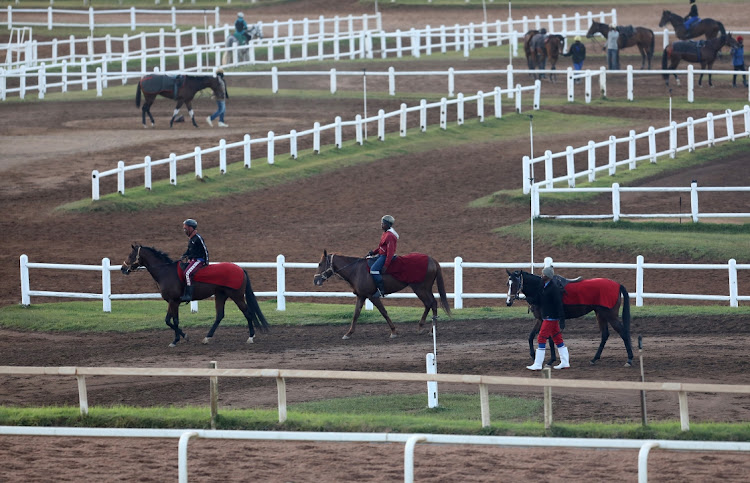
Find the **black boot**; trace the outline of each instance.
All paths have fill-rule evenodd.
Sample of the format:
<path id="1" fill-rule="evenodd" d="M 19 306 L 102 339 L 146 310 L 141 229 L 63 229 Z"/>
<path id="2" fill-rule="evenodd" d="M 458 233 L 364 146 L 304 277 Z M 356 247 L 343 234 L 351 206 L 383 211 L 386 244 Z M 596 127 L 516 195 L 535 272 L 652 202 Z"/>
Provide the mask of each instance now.
<path id="1" fill-rule="evenodd" d="M 384 284 L 382 280 L 380 280 L 376 282 L 376 290 L 372 297 L 372 298 L 376 298 L 385 297 L 385 293 Z"/>
<path id="2" fill-rule="evenodd" d="M 187 285 L 186 284 L 184 293 L 181 297 L 180 300 L 183 302 L 188 302 L 192 301 L 193 291 L 193 286 L 191 285 Z"/>

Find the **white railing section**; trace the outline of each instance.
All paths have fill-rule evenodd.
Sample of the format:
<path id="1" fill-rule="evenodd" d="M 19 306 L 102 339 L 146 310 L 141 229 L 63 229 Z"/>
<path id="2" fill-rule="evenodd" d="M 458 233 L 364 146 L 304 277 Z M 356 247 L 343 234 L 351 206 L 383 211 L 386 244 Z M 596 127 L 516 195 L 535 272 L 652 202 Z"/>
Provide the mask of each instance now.
<path id="1" fill-rule="evenodd" d="M 750 106 L 745 105 L 743 109 L 735 111 L 727 110 L 724 114 L 716 115 L 708 113 L 706 117 L 696 120 L 690 117 L 684 122 L 679 124 L 674 121 L 668 126 L 657 129 L 651 127 L 646 131 L 636 134 L 635 130 L 630 130 L 629 136 L 620 138 L 611 135 L 608 140 L 598 142 L 590 141 L 587 145 L 576 148 L 568 146 L 565 151 L 554 153 L 547 149 L 543 155 L 532 159 L 528 156 L 523 156 L 523 194 L 530 194 L 532 186 L 551 189 L 556 182 L 567 182 L 569 188 L 575 188 L 576 179 L 586 177 L 589 182 L 595 181 L 597 172 L 607 171 L 609 175 L 615 174 L 617 167 L 626 166 L 630 169 L 637 169 L 637 162 L 647 160 L 652 163 L 656 163 L 659 157 L 668 156 L 673 159 L 679 151 L 693 152 L 696 148 L 704 146 L 713 146 L 717 143 L 750 136 Z M 586 155 L 586 170 L 576 171 L 576 155 Z M 544 164 L 544 179 L 538 182 L 533 170 L 536 164 Z M 726 128 L 726 135 L 718 137 L 715 134 L 715 123 L 724 121 Z M 603 163 L 597 164 L 597 149 L 605 149 L 609 152 Z M 696 141 L 696 127 L 705 127 L 707 139 Z M 648 145 L 646 154 L 637 155 L 637 144 L 639 140 Z M 624 159 L 618 158 L 617 149 L 618 145 L 627 146 L 627 155 Z M 685 130 L 682 138 L 687 140 L 685 145 L 678 145 L 678 130 Z M 565 167 L 554 167 L 556 163 L 565 163 Z M 744 127 L 734 126 L 742 122 Z M 658 151 L 657 145 L 661 145 L 662 149 Z M 565 174 L 556 176 L 562 170 Z M 735 121 L 736 116 L 740 121 Z"/>
<path id="2" fill-rule="evenodd" d="M 697 181 L 693 181 L 689 187 L 620 187 L 619 183 L 613 183 L 611 188 L 602 187 L 578 188 L 541 188 L 536 185 L 532 186 L 531 197 L 531 215 L 535 218 L 546 218 L 575 220 L 608 219 L 615 221 L 628 218 L 634 219 L 691 218 L 695 224 L 702 218 L 750 218 L 750 212 L 699 212 L 699 192 L 705 192 L 746 193 L 750 192 L 750 186 L 728 187 L 698 187 Z M 612 214 L 580 215 L 573 214 L 561 215 L 540 215 L 540 194 L 545 193 L 585 193 L 584 192 L 611 193 Z M 689 213 L 652 213 L 640 214 L 622 213 L 621 206 L 621 193 L 689 193 L 690 209 Z M 750 206 L 750 203 L 743 203 L 739 197 L 735 197 L 733 202 L 728 207 L 734 206 L 740 208 Z"/>
<path id="3" fill-rule="evenodd" d="M 178 438 L 178 483 L 188 483 L 188 442 L 193 438 L 240 440 L 331 442 L 352 443 L 404 443 L 404 483 L 413 483 L 415 462 L 414 450 L 417 443 L 537 448 L 541 447 L 591 449 L 639 450 L 638 465 L 638 483 L 648 482 L 648 457 L 652 449 L 679 451 L 750 451 L 750 443 L 732 442 L 617 439 L 555 438 L 500 436 L 486 436 L 398 433 L 356 433 L 222 430 L 186 429 L 146 429 L 0 426 L 0 435 L 69 437 L 82 438 L 96 437 L 111 438 Z"/>
<path id="4" fill-rule="evenodd" d="M 92 171 L 92 200 L 100 199 L 100 179 L 110 176 L 117 176 L 117 193 L 125 194 L 125 174 L 130 171 L 143 171 L 146 189 L 152 189 L 152 168 L 161 165 L 169 165 L 169 179 L 171 185 L 177 185 L 177 170 L 179 161 L 187 161 L 193 163 L 195 176 L 202 178 L 203 163 L 202 158 L 204 154 L 219 153 L 219 169 L 223 175 L 227 172 L 227 150 L 242 149 L 244 158 L 243 167 L 252 168 L 251 145 L 267 145 L 267 164 L 274 164 L 277 153 L 277 142 L 289 142 L 289 154 L 292 159 L 297 159 L 297 143 L 302 136 L 310 136 L 313 140 L 313 151 L 319 154 L 321 147 L 321 133 L 325 131 L 334 131 L 335 149 L 339 149 L 343 146 L 345 128 L 352 128 L 356 144 L 363 145 L 369 123 L 377 123 L 377 140 L 384 141 L 386 137 L 385 120 L 392 118 L 399 119 L 399 137 L 406 137 L 408 113 L 418 113 L 420 133 L 427 130 L 427 109 L 440 109 L 440 129 L 447 130 L 449 106 L 456 106 L 455 122 L 460 126 L 464 123 L 464 107 L 466 102 L 476 102 L 479 121 L 484 122 L 484 103 L 489 98 L 495 106 L 491 115 L 498 119 L 502 117 L 501 96 L 512 91 L 516 100 L 516 112 L 521 112 L 522 105 L 521 101 L 522 91 L 533 91 L 533 109 L 539 110 L 541 83 L 537 80 L 533 86 L 518 86 L 514 89 L 503 89 L 496 87 L 494 91 L 486 93 L 480 91 L 474 96 L 464 96 L 460 92 L 456 99 L 448 100 L 444 98 L 437 102 L 429 103 L 423 99 L 418 106 L 407 107 L 404 103 L 399 110 L 386 113 L 381 108 L 376 115 L 364 119 L 359 114 L 353 121 L 342 121 L 340 116 L 336 117 L 334 123 L 323 126 L 316 122 L 312 129 L 301 131 L 292 130 L 289 134 L 277 136 L 273 131 L 269 131 L 267 137 L 252 139 L 247 133 L 242 141 L 231 143 L 222 140 L 218 146 L 205 149 L 198 147 L 192 152 L 179 155 L 173 153 L 167 158 L 152 160 L 150 156 L 146 156 L 143 163 L 126 166 L 121 160 L 117 167 L 103 172 L 96 170 Z M 357 76 L 362 73 L 350 73 Z"/>
<path id="5" fill-rule="evenodd" d="M 646 299 L 712 301 L 728 303 L 732 307 L 738 307 L 740 301 L 750 302 L 750 287 L 746 287 L 747 295 L 740 295 L 738 283 L 738 270 L 750 270 L 750 264 L 738 264 L 734 258 L 725 263 L 705 264 L 680 264 L 646 263 L 644 256 L 638 255 L 635 263 L 588 263 L 554 262 L 555 268 L 567 268 L 609 270 L 633 270 L 635 274 L 635 292 L 629 295 L 636 298 L 636 306 L 643 306 Z M 30 262 L 27 255 L 20 255 L 21 305 L 31 306 L 31 297 L 42 297 L 102 300 L 104 312 L 112 312 L 111 300 L 162 299 L 159 293 L 118 294 L 112 292 L 111 272 L 120 271 L 120 265 L 112 266 L 109 258 L 103 258 L 100 265 L 61 264 Z M 532 264 L 528 262 L 491 263 L 487 262 L 466 262 L 458 256 L 452 262 L 441 262 L 440 267 L 454 271 L 453 292 L 446 295 L 454 300 L 454 309 L 462 309 L 465 299 L 503 299 L 507 297 L 505 289 L 506 269 L 530 269 Z M 726 273 L 728 281 L 726 295 L 716 294 L 690 294 L 645 292 L 645 270 L 712 270 Z M 276 286 L 274 290 L 256 291 L 256 296 L 275 298 L 277 311 L 286 311 L 286 299 L 294 297 L 323 298 L 355 298 L 352 292 L 295 291 L 288 287 L 286 273 L 288 269 L 316 270 L 318 263 L 287 262 L 284 255 L 278 255 L 275 262 L 235 262 L 239 266 L 246 269 L 274 269 L 276 273 Z M 101 273 L 102 285 L 101 293 L 89 293 L 69 291 L 31 290 L 29 269 L 45 269 L 75 271 L 92 271 Z M 464 272 L 469 269 L 492 269 L 498 271 L 497 286 L 498 292 L 466 292 L 464 286 Z M 412 293 L 393 293 L 388 298 L 415 299 L 416 295 Z M 534 263 L 532 268 L 542 268 L 554 263 L 548 256 L 543 263 Z M 61 284 L 71 290 L 70 276 L 61 278 Z M 190 308 L 194 312 L 198 312 L 198 303 L 193 301 Z M 715 283 L 709 287 L 713 290 L 722 290 L 721 286 Z M 368 300 L 368 310 L 372 306 Z"/>

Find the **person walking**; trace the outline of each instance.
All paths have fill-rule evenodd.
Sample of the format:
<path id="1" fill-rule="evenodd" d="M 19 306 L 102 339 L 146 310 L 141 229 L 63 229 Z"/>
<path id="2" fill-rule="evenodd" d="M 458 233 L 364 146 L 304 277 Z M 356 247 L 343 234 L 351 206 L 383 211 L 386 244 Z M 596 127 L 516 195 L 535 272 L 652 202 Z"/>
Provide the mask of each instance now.
<path id="1" fill-rule="evenodd" d="M 538 346 L 536 351 L 534 364 L 526 368 L 535 371 L 542 370 L 546 351 L 546 340 L 551 337 L 558 349 L 561 363 L 553 367 L 557 369 L 569 368 L 569 352 L 563 341 L 560 325 L 564 326 L 565 316 L 562 299 L 563 291 L 562 287 L 553 281 L 554 275 L 554 269 L 550 265 L 542 270 L 542 281 L 544 285 L 541 297 L 541 313 L 543 321 L 537 338 Z"/>
<path id="2" fill-rule="evenodd" d="M 586 50 L 585 46 L 582 42 L 581 36 L 575 36 L 573 45 L 570 47 L 568 52 L 563 54 L 564 57 L 572 56 L 572 59 L 574 71 L 578 71 L 582 70 L 582 66 L 586 56 Z M 580 78 L 576 78 L 575 81 L 576 85 L 580 83 Z"/>
<path id="3" fill-rule="evenodd" d="M 390 264 L 395 257 L 399 236 L 397 232 L 393 229 L 394 217 L 390 215 L 384 215 L 381 219 L 381 228 L 383 231 L 378 247 L 368 253 L 368 264 L 370 268 L 370 273 L 376 285 L 376 290 L 371 298 L 378 298 L 385 295 L 384 285 L 382 275 L 386 273 Z"/>
<path id="4" fill-rule="evenodd" d="M 606 44 L 603 50 L 606 50 L 607 54 L 608 70 L 620 70 L 619 59 L 619 48 L 618 44 L 619 40 L 619 32 L 617 31 L 616 24 L 612 23 L 609 27 Z"/>
<path id="5" fill-rule="evenodd" d="M 744 57 L 744 49 L 743 40 L 744 40 L 742 36 L 738 36 L 736 39 L 738 43 L 738 46 L 731 49 L 731 55 L 734 71 L 742 71 L 746 73 L 742 75 L 743 85 L 744 87 L 748 87 L 748 82 L 746 72 L 747 70 L 745 66 Z M 734 74 L 733 77 L 732 86 L 736 88 L 736 79 L 739 74 Z"/>
<path id="6" fill-rule="evenodd" d="M 224 73 L 222 69 L 217 70 L 217 76 L 221 81 L 223 88 L 220 93 L 216 96 L 217 108 L 216 112 L 206 118 L 206 121 L 209 126 L 213 127 L 213 121 L 218 117 L 219 119 L 218 126 L 226 128 L 229 127 L 225 122 L 224 116 L 226 109 L 226 98 L 228 98 L 228 94 L 224 80 Z"/>
<path id="7" fill-rule="evenodd" d="M 197 222 L 193 219 L 188 219 L 183 222 L 183 231 L 189 239 L 187 249 L 180 259 L 187 262 L 185 269 L 186 286 L 183 294 L 180 300 L 184 302 L 188 302 L 192 301 L 193 291 L 192 279 L 195 273 L 209 263 L 209 254 L 204 239 L 197 231 Z"/>

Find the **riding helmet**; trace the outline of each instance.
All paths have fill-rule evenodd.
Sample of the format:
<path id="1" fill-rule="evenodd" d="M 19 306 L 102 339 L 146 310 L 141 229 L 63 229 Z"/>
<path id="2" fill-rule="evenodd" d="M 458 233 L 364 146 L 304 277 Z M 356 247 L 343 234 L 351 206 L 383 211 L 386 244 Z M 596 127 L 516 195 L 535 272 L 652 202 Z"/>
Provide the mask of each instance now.
<path id="1" fill-rule="evenodd" d="M 381 219 L 381 221 L 386 223 L 390 226 L 394 226 L 393 225 L 395 221 L 394 217 L 390 215 L 384 215 Z"/>
<path id="2" fill-rule="evenodd" d="M 551 279 L 552 278 L 554 277 L 554 270 L 552 266 L 546 266 L 548 267 L 544 267 L 542 271 L 543 276 L 544 276 Z"/>
<path id="3" fill-rule="evenodd" d="M 193 228 L 197 228 L 197 221 L 193 219 L 186 219 L 183 223 L 183 225 L 185 225 L 193 227 Z"/>
<path id="4" fill-rule="evenodd" d="M 244 18 L 244 14 L 241 12 L 239 12 L 238 15 L 239 18 Z"/>
<path id="5" fill-rule="evenodd" d="M 582 40 L 580 36 L 575 36 L 574 41 L 579 42 Z"/>

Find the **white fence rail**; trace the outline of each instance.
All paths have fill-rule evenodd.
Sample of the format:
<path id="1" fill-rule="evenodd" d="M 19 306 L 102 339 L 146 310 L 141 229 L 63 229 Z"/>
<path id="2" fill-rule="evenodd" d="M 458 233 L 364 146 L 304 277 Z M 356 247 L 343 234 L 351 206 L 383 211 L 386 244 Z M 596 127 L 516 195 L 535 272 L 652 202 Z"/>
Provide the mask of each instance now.
<path id="1" fill-rule="evenodd" d="M 221 140 L 219 146 L 203 149 L 197 146 L 193 152 L 179 155 L 172 153 L 170 157 L 152 161 L 150 156 L 146 156 L 143 163 L 126 166 L 121 160 L 117 167 L 103 172 L 96 170 L 92 171 L 92 200 L 100 199 L 100 179 L 110 176 L 117 176 L 117 193 L 125 194 L 125 174 L 130 171 L 143 171 L 146 189 L 152 189 L 152 167 L 168 164 L 170 185 L 177 185 L 177 161 L 189 161 L 194 166 L 195 176 L 202 178 L 203 164 L 202 155 L 219 152 L 219 168 L 222 175 L 227 172 L 227 150 L 242 149 L 244 159 L 242 164 L 246 168 L 251 168 L 251 145 L 267 145 L 267 164 L 274 164 L 275 160 L 277 142 L 288 141 L 290 148 L 289 154 L 293 160 L 297 158 L 297 143 L 302 136 L 311 136 L 313 140 L 313 151 L 319 154 L 321 147 L 321 133 L 330 130 L 334 132 L 335 148 L 340 149 L 343 145 L 345 128 L 351 128 L 355 142 L 359 145 L 363 145 L 368 123 L 377 123 L 377 139 L 384 142 L 386 135 L 386 120 L 392 118 L 399 119 L 399 135 L 405 138 L 407 134 L 408 113 L 418 113 L 420 131 L 425 132 L 427 128 L 427 109 L 439 109 L 440 117 L 439 123 L 440 129 L 447 129 L 449 106 L 456 106 L 456 122 L 460 127 L 464 122 L 464 107 L 466 102 L 476 102 L 479 121 L 484 122 L 484 102 L 490 98 L 494 105 L 494 118 L 502 118 L 501 96 L 513 92 L 516 100 L 516 111 L 521 112 L 522 106 L 521 101 L 522 91 L 533 92 L 533 109 L 539 110 L 541 83 L 537 80 L 533 86 L 518 86 L 514 89 L 504 90 L 498 87 L 492 92 L 484 93 L 480 90 L 476 95 L 464 97 L 460 92 L 456 99 L 448 100 L 444 98 L 438 102 L 428 103 L 424 100 L 417 106 L 408 107 L 403 103 L 400 110 L 386 113 L 381 108 L 377 115 L 363 118 L 358 114 L 353 121 L 342 121 L 340 116 L 336 116 L 334 123 L 323 126 L 316 122 L 312 129 L 301 131 L 292 130 L 289 134 L 277 136 L 273 131 L 269 131 L 267 137 L 252 139 L 247 133 L 242 141 L 231 143 Z M 350 73 L 358 75 L 362 73 Z"/>
<path id="2" fill-rule="evenodd" d="M 588 263 L 554 262 L 555 268 L 598 269 L 607 270 L 618 269 L 633 270 L 635 274 L 635 292 L 629 295 L 636 298 L 636 306 L 643 306 L 645 299 L 714 301 L 728 303 L 732 307 L 738 307 L 740 301 L 750 302 L 750 287 L 745 287 L 747 295 L 740 295 L 737 275 L 739 270 L 750 270 L 750 264 L 738 264 L 734 258 L 723 264 L 680 264 L 646 263 L 644 256 L 638 255 L 635 263 Z M 24 253 L 20 258 L 21 304 L 25 306 L 31 305 L 31 297 L 47 297 L 103 300 L 103 312 L 112 312 L 111 300 L 160 299 L 159 293 L 116 294 L 112 292 L 111 272 L 120 270 L 120 266 L 112 266 L 109 258 L 103 258 L 101 265 L 60 264 L 31 262 Z M 686 294 L 645 292 L 644 278 L 646 270 L 711 270 L 725 273 L 728 281 L 726 294 Z M 295 291 L 286 286 L 286 269 L 317 270 L 317 263 L 286 262 L 284 255 L 278 255 L 275 262 L 236 262 L 241 268 L 276 269 L 276 286 L 274 290 L 256 291 L 256 296 L 276 298 L 277 310 L 286 311 L 286 299 L 293 297 L 328 298 L 337 297 L 352 298 L 355 294 L 347 292 Z M 90 293 L 66 291 L 31 290 L 29 269 L 42 269 L 101 272 L 102 293 Z M 505 269 L 529 269 L 531 263 L 507 263 L 467 262 L 457 256 L 453 261 L 440 263 L 441 268 L 454 270 L 454 291 L 446 295 L 454 300 L 454 309 L 461 309 L 465 299 L 503 299 L 507 297 L 507 292 L 466 292 L 464 288 L 464 271 L 470 269 L 498 269 L 497 289 L 505 289 Z M 417 298 L 413 293 L 392 293 L 389 298 Z M 543 263 L 533 263 L 534 269 L 554 264 L 553 260 L 547 257 Z M 61 277 L 61 284 L 71 290 L 71 277 Z M 192 301 L 190 310 L 197 312 L 199 303 Z M 711 290 L 722 290 L 718 283 L 710 284 Z M 368 309 L 373 307 L 368 300 Z"/>
<path id="3" fill-rule="evenodd" d="M 648 482 L 648 457 L 652 449 L 676 451 L 750 451 L 750 443 L 731 442 L 652 440 L 520 437 L 506 436 L 486 436 L 398 433 L 344 433 L 322 432 L 257 431 L 185 429 L 78 428 L 68 427 L 44 427 L 0 426 L 0 435 L 69 437 L 82 438 L 178 438 L 178 482 L 188 483 L 188 443 L 191 438 L 238 440 L 293 441 L 358 443 L 404 443 L 404 483 L 413 483 L 415 465 L 414 450 L 417 443 L 537 448 L 541 447 L 591 449 L 639 450 L 638 465 L 638 483 Z M 606 463 L 601 467 L 606 472 Z"/>
<path id="4" fill-rule="evenodd" d="M 630 131 L 629 136 L 621 138 L 610 136 L 608 140 L 599 142 L 589 141 L 588 145 L 575 148 L 568 146 L 565 151 L 553 153 L 548 149 L 543 155 L 532 159 L 528 156 L 523 156 L 523 193 L 530 194 L 532 186 L 551 189 L 556 182 L 567 182 L 569 188 L 574 188 L 577 178 L 586 177 L 589 182 L 595 181 L 597 172 L 606 171 L 611 175 L 615 174 L 617 167 L 626 165 L 630 169 L 636 169 L 638 162 L 648 160 L 652 163 L 656 163 L 659 157 L 668 156 L 673 159 L 677 153 L 683 151 L 693 152 L 696 148 L 704 146 L 713 146 L 717 143 L 750 136 L 750 106 L 745 105 L 743 109 L 735 111 L 729 110 L 719 116 L 708 112 L 706 117 L 696 120 L 690 117 L 684 122 L 679 124 L 673 121 L 670 125 L 657 129 L 650 127 L 647 131 L 636 134 L 635 130 Z M 715 122 L 725 121 L 726 135 L 718 138 L 715 134 Z M 544 163 L 544 179 L 537 182 L 534 173 L 534 165 Z M 578 171 L 575 155 L 586 153 L 586 169 Z M 606 148 L 608 154 L 605 164 L 597 164 L 596 150 Z M 704 124 L 706 131 L 706 140 L 696 141 L 696 127 Z M 637 155 L 637 143 L 640 139 L 641 143 L 647 143 L 647 154 Z M 678 146 L 678 129 L 685 129 L 686 144 Z M 627 156 L 623 159 L 617 155 L 618 144 L 627 146 Z M 744 125 L 742 129 L 735 129 L 735 117 L 739 117 Z M 555 167 L 555 160 L 559 164 L 565 161 L 565 167 Z M 667 149 L 657 150 L 657 144 L 661 144 Z M 663 135 L 658 141 L 656 135 Z M 565 174 L 555 175 L 563 170 Z M 584 161 L 578 161 L 579 167 Z"/>
<path id="5" fill-rule="evenodd" d="M 603 219 L 611 218 L 614 222 L 624 218 L 685 218 L 690 217 L 695 224 L 702 218 L 750 218 L 750 212 L 705 212 L 701 213 L 699 209 L 699 192 L 750 193 L 750 186 L 738 187 L 698 187 L 697 181 L 693 181 L 689 187 L 620 187 L 619 183 L 613 183 L 611 188 L 541 188 L 536 185 L 532 186 L 531 197 L 532 217 L 539 218 L 567 219 L 572 220 Z M 585 193 L 583 192 L 611 193 L 611 200 L 612 214 L 583 215 L 577 214 L 544 215 L 540 214 L 540 194 L 545 193 Z M 621 206 L 621 193 L 689 193 L 690 205 L 690 213 L 644 213 L 638 214 L 622 213 Z M 745 207 L 750 206 L 750 203 L 743 203 L 735 198 L 732 204 L 727 206 Z"/>

